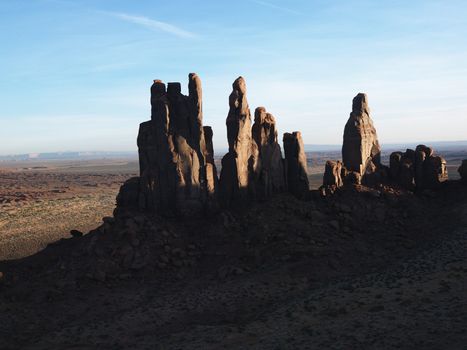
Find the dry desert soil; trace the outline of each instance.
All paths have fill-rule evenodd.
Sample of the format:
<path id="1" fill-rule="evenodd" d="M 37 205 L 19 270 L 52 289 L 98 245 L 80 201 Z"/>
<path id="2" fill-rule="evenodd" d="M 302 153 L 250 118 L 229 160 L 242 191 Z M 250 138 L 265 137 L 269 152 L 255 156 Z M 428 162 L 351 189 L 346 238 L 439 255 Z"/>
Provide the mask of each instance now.
<path id="1" fill-rule="evenodd" d="M 0 260 L 19 258 L 32 254 L 44 248 L 50 243 L 69 236 L 70 230 L 75 229 L 86 233 L 100 224 L 104 216 L 111 216 L 115 205 L 115 198 L 122 183 L 128 178 L 137 173 L 137 163 L 126 160 L 91 161 L 20 162 L 1 164 L 0 173 Z"/>

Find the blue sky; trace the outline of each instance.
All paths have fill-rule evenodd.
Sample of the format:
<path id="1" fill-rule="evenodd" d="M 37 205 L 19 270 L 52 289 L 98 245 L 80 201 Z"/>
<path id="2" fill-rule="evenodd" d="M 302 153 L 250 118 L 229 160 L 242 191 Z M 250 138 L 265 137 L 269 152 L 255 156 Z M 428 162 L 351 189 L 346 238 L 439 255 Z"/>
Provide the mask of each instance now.
<path id="1" fill-rule="evenodd" d="M 453 140 L 467 140 L 467 2 L 454 0 L 371 1 L 255 0 L 220 1 L 96 0 L 0 0 L 0 154 L 75 150 L 80 151 L 100 150 L 105 151 L 135 150 L 138 124 L 150 118 L 149 88 L 153 79 L 182 82 L 186 91 L 187 73 L 197 72 L 203 81 L 204 101 L 204 123 L 214 128 L 214 145 L 217 149 L 226 147 L 225 119 L 228 111 L 228 98 L 233 80 L 240 75 L 246 78 L 250 110 L 263 105 L 277 118 L 279 133 L 301 129 L 306 144 L 341 144 L 344 125 L 350 112 L 352 99 L 359 91 L 368 93 L 373 116 L 381 143 Z"/>

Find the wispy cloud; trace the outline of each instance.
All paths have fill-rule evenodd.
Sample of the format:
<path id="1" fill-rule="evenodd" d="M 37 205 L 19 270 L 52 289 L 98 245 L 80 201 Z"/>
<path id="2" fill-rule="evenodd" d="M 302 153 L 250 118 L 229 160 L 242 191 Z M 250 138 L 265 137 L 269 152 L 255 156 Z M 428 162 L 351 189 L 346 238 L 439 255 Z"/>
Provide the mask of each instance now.
<path id="1" fill-rule="evenodd" d="M 298 15 L 301 13 L 297 11 L 292 9 L 280 6 L 273 3 L 268 2 L 260 0 L 250 0 L 250 1 L 260 5 L 278 10 L 284 12 L 292 13 L 293 14 Z"/>
<path id="2" fill-rule="evenodd" d="M 169 23 L 152 19 L 142 16 L 133 15 L 121 13 L 106 12 L 115 17 L 125 21 L 139 25 L 151 30 L 162 31 L 173 35 L 182 38 L 192 38 L 196 37 L 196 34 L 185 30 L 178 27 Z"/>

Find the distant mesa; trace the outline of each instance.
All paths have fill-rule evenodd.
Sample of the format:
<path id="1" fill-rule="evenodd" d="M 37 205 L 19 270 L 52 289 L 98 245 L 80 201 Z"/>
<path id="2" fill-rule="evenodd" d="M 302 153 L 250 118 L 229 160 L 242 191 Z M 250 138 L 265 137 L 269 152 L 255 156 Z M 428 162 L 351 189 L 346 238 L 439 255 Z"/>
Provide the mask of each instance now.
<path id="1" fill-rule="evenodd" d="M 227 134 L 229 149 L 222 159 L 222 167 L 219 178 L 214 161 L 213 132 L 209 126 L 203 126 L 202 97 L 201 79 L 195 74 L 191 72 L 188 84 L 189 96 L 182 95 L 180 82 L 171 82 L 166 85 L 160 80 L 155 80 L 151 88 L 151 120 L 141 123 L 137 140 L 140 166 L 140 176 L 129 180 L 123 185 L 117 198 L 117 209 L 129 207 L 153 214 L 194 216 L 204 215 L 250 200 L 264 200 L 275 194 L 289 190 L 299 198 L 307 198 L 309 191 L 305 155 L 300 132 L 284 135 L 285 160 L 282 156 L 275 117 L 263 107 L 256 108 L 253 126 L 247 98 L 246 82 L 243 77 L 237 78 L 232 85 L 232 91 L 229 97 L 229 110 L 226 120 Z"/>

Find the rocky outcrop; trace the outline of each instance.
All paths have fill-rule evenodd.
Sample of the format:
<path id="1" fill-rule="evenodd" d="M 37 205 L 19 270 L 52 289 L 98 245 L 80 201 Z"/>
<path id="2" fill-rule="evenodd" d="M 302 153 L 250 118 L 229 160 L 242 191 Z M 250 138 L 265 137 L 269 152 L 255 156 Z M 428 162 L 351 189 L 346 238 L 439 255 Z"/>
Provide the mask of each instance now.
<path id="1" fill-rule="evenodd" d="M 284 161 L 282 157 L 281 148 L 277 140 L 277 135 L 276 122 L 274 116 L 266 111 L 265 107 L 258 107 L 255 111 L 255 117 L 252 129 L 252 136 L 258 148 L 260 161 L 257 170 L 258 174 L 256 184 L 256 192 L 257 198 L 265 198 L 269 197 L 273 194 L 283 192 L 286 188 L 284 169 Z"/>
<path id="2" fill-rule="evenodd" d="M 467 159 L 466 159 L 464 160 L 463 160 L 461 165 L 458 169 L 458 171 L 460 175 L 462 181 L 467 184 Z"/>
<path id="3" fill-rule="evenodd" d="M 207 211 L 209 198 L 215 197 L 216 181 L 216 172 L 212 155 L 212 131 L 202 126 L 202 93 L 201 82 L 197 74 L 189 74 L 189 96 L 181 94 L 181 83 L 168 83 L 167 90 L 165 84 L 159 80 L 155 80 L 151 88 L 151 120 L 141 124 L 137 141 L 139 152 L 140 170 L 138 204 L 140 209 L 151 212 L 164 213 L 180 213 L 186 215 L 194 215 Z M 130 195 L 121 195 L 122 200 Z"/>
<path id="4" fill-rule="evenodd" d="M 222 158 L 222 168 L 219 181 L 220 195 L 225 206 L 229 206 L 232 202 L 249 198 L 255 198 L 256 194 L 255 183 L 257 179 L 259 170 L 259 154 L 258 147 L 252 136 L 251 116 L 246 94 L 246 84 L 244 78 L 240 77 L 233 82 L 233 90 L 229 98 L 229 103 L 230 109 L 226 121 L 229 150 L 227 154 Z"/>
<path id="5" fill-rule="evenodd" d="M 343 186 L 343 179 L 345 176 L 345 169 L 341 161 L 337 161 L 327 160 L 325 167 L 325 172 L 323 178 L 323 185 L 327 188 L 334 190 Z"/>
<path id="6" fill-rule="evenodd" d="M 216 211 L 221 203 L 225 209 L 239 201 L 269 198 L 273 194 L 285 191 L 288 187 L 286 167 L 277 138 L 276 119 L 261 106 L 255 110 L 255 121 L 253 127 L 246 92 L 246 84 L 242 77 L 237 78 L 232 85 L 232 92 L 229 98 L 229 111 L 226 121 L 229 151 L 222 159 L 222 168 L 219 180 L 214 160 L 213 133 L 211 128 L 203 125 L 202 96 L 201 82 L 197 74 L 190 74 L 188 88 L 189 92 L 188 96 L 182 95 L 180 83 L 168 83 L 167 87 L 161 80 L 155 80 L 151 88 L 151 120 L 141 123 L 137 141 L 139 156 L 140 176 L 130 179 L 122 186 L 118 195 L 116 213 L 130 208 L 153 214 L 195 216 Z M 293 193 L 298 197 L 306 197 L 308 193 L 308 181 L 306 175 L 306 159 L 303 149 L 300 133 L 294 133 L 288 145 L 290 182 Z"/>
<path id="7" fill-rule="evenodd" d="M 284 133 L 283 138 L 284 150 L 287 170 L 286 173 L 288 188 L 291 193 L 298 198 L 307 199 L 309 195 L 309 184 L 307 168 L 307 161 L 301 134 L 301 133 L 297 131 L 292 133 Z"/>
<path id="8" fill-rule="evenodd" d="M 404 152 L 393 152 L 390 156 L 390 168 L 389 172 L 392 180 L 407 189 L 412 190 L 431 189 L 435 188 L 441 183 L 448 179 L 448 175 L 446 165 L 446 161 L 441 156 L 435 156 L 433 149 L 424 145 L 418 145 L 415 150 L 409 148 Z"/>
<path id="9" fill-rule="evenodd" d="M 359 93 L 353 100 L 352 111 L 344 129 L 342 153 L 343 164 L 350 173 L 357 173 L 352 175 L 356 182 L 371 185 L 379 181 L 376 177 L 380 177 L 378 173 L 381 166 L 381 161 L 380 157 L 381 149 L 378 140 L 377 134 L 371 118 L 367 95 L 363 93 Z"/>

